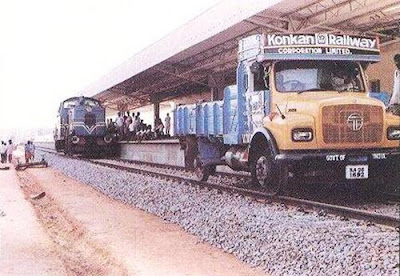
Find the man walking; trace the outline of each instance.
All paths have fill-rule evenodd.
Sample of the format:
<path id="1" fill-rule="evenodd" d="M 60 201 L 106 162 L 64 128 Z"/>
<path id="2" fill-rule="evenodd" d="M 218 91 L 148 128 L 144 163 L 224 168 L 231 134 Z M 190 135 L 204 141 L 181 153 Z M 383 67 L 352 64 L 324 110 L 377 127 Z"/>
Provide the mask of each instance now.
<path id="1" fill-rule="evenodd" d="M 3 141 L 1 141 L 0 147 L 1 163 L 6 163 L 7 157 L 7 147 L 5 142 Z"/>
<path id="2" fill-rule="evenodd" d="M 7 151 L 6 149 L 8 163 L 11 163 L 12 161 L 12 154 L 14 150 L 14 146 L 11 139 L 10 141 L 9 139 L 8 143 L 10 143 L 7 146 Z"/>

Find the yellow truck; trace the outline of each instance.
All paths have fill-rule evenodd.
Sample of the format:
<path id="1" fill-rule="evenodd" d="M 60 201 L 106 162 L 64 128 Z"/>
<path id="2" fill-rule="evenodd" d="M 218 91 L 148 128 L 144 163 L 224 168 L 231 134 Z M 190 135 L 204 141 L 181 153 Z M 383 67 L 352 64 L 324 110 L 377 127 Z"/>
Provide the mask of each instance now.
<path id="1" fill-rule="evenodd" d="M 379 38 L 339 34 L 259 34 L 242 39 L 239 43 L 237 75 L 237 84 L 224 88 L 224 100 L 179 106 L 175 109 L 175 131 L 185 149 L 186 165 L 194 169 L 199 180 L 207 180 L 208 176 L 214 173 L 217 165 L 227 165 L 236 170 L 250 171 L 255 184 L 261 186 L 268 194 L 290 193 L 294 179 L 299 176 L 309 176 L 317 178 L 319 182 L 347 182 L 373 190 L 380 187 L 386 181 L 400 184 L 400 117 L 388 112 L 381 101 L 369 97 L 365 71 L 369 64 L 380 61 Z"/>

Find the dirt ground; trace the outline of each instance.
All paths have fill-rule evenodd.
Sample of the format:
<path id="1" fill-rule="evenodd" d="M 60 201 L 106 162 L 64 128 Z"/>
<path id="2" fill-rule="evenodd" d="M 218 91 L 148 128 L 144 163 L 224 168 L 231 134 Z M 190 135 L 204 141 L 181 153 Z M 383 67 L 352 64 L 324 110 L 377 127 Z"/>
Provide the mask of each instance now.
<path id="1" fill-rule="evenodd" d="M 67 273 L 52 241 L 47 234 L 47 232 L 40 224 L 30 203 L 26 201 L 20 187 L 21 184 L 14 170 L 9 170 L 5 171 L 0 169 L 0 275 L 38 275 L 42 276 L 67 275 Z"/>
<path id="2" fill-rule="evenodd" d="M 27 200 L 31 202 L 37 217 L 53 244 L 53 249 L 63 264 L 66 275 L 265 275 L 262 271 L 254 269 L 236 259 L 233 255 L 225 253 L 218 249 L 202 242 L 197 238 L 187 233 L 178 226 L 167 222 L 155 216 L 111 199 L 90 187 L 69 178 L 50 168 L 45 169 L 30 169 L 18 173 L 22 189 Z M 39 199 L 31 199 L 43 191 L 47 194 Z"/>

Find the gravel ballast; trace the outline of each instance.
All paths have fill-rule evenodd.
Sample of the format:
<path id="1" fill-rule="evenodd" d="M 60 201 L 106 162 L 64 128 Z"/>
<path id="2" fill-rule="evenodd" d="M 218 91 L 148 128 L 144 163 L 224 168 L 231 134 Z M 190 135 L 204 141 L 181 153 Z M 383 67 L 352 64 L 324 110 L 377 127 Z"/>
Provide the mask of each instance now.
<path id="1" fill-rule="evenodd" d="M 111 197 L 156 215 L 166 220 L 179 225 L 190 233 L 196 235 L 202 240 L 235 255 L 241 260 L 253 266 L 259 266 L 273 275 L 399 275 L 399 233 L 393 228 L 370 225 L 366 222 L 353 220 L 343 221 L 336 216 L 324 215 L 324 212 L 314 213 L 306 213 L 291 207 L 274 203 L 266 204 L 243 196 L 210 190 L 147 176 L 140 175 L 100 166 L 81 161 L 43 153 L 50 166 L 59 170 L 68 176 L 89 185 Z"/>
<path id="2" fill-rule="evenodd" d="M 312 191 L 309 186 L 307 191 L 306 189 L 302 191 L 304 196 L 296 195 L 297 197 L 305 199 L 314 200 L 325 203 L 332 204 L 341 205 L 345 207 L 353 208 L 363 210 L 369 212 L 374 212 L 379 214 L 383 214 L 394 217 L 400 217 L 400 204 L 392 203 L 387 203 L 381 202 L 381 200 L 363 196 L 359 194 L 354 194 L 354 191 L 345 190 L 337 191 L 338 187 L 332 188 L 328 191 L 324 191 L 324 195 L 316 194 L 315 187 Z M 134 163 L 116 159 L 103 159 L 101 160 L 95 160 L 103 163 L 112 164 L 143 170 L 157 170 L 157 172 L 186 178 L 195 179 L 195 175 L 193 172 L 182 170 L 182 169 L 154 166 L 147 164 Z M 220 175 L 210 176 L 207 182 L 212 184 L 242 187 L 247 188 L 250 180 L 250 174 L 245 172 L 241 172 L 241 176 L 237 174 L 233 175 Z M 324 187 L 322 183 L 320 187 Z"/>

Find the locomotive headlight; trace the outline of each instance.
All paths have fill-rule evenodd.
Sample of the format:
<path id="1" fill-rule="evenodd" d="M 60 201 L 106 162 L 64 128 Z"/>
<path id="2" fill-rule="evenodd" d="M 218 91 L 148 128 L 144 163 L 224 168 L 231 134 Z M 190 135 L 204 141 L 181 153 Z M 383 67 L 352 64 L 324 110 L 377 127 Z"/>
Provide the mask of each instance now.
<path id="1" fill-rule="evenodd" d="M 110 143 L 112 142 L 112 136 L 108 135 L 107 134 L 104 138 L 105 143 L 109 144 Z"/>
<path id="2" fill-rule="evenodd" d="M 295 142 L 305 142 L 312 141 L 313 139 L 313 130 L 310 128 L 297 128 L 292 130 L 292 140 Z"/>
<path id="3" fill-rule="evenodd" d="M 397 126 L 397 127 L 392 126 L 388 128 L 387 133 L 387 138 L 390 140 L 400 140 L 400 127 Z"/>
<path id="4" fill-rule="evenodd" d="M 74 136 L 71 138 L 71 142 L 74 144 L 78 144 L 80 139 L 79 138 L 78 136 Z"/>

